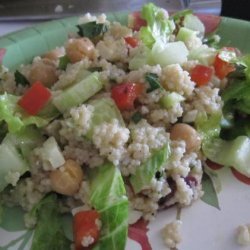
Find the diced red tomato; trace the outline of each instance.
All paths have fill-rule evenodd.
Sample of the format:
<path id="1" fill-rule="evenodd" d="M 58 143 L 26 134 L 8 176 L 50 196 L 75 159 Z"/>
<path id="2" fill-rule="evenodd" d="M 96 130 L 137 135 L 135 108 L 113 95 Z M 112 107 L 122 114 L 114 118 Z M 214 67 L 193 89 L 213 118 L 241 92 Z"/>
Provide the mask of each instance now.
<path id="1" fill-rule="evenodd" d="M 143 92 L 144 87 L 142 84 L 138 83 L 123 83 L 113 87 L 111 91 L 111 95 L 119 109 L 122 110 L 132 110 L 134 107 L 134 102 L 137 97 Z"/>
<path id="2" fill-rule="evenodd" d="M 208 67 L 209 66 L 202 65 L 198 64 L 200 65 L 196 65 L 191 71 L 191 80 L 195 82 L 198 86 L 201 86 L 207 84 L 211 79 L 213 72 L 212 68 Z"/>
<path id="3" fill-rule="evenodd" d="M 218 53 L 215 58 L 214 65 L 215 73 L 218 78 L 221 79 L 225 78 L 229 73 L 234 71 L 235 69 L 234 65 L 231 63 L 222 59 L 220 56 L 220 54 Z"/>
<path id="4" fill-rule="evenodd" d="M 100 219 L 100 215 L 97 211 L 93 210 L 90 210 L 86 211 L 81 211 L 75 214 L 73 221 L 73 228 L 74 238 L 75 250 L 84 250 L 91 249 L 93 246 L 97 241 L 100 235 L 100 229 L 97 223 L 96 224 L 96 220 Z M 87 247 L 83 247 L 82 245 L 82 241 L 84 237 L 91 237 L 95 240 L 94 241 L 91 245 Z"/>
<path id="5" fill-rule="evenodd" d="M 6 52 L 6 49 L 4 48 L 0 48 L 0 63 L 2 63 L 3 58 Z"/>
<path id="6" fill-rule="evenodd" d="M 125 37 L 124 39 L 128 45 L 129 45 L 133 48 L 137 47 L 138 45 L 138 41 L 139 43 L 138 39 L 137 39 L 133 37 Z"/>
<path id="7" fill-rule="evenodd" d="M 218 170 L 222 168 L 224 166 L 219 164 L 218 164 L 209 160 L 206 160 L 206 163 L 208 167 L 214 170 Z"/>
<path id="8" fill-rule="evenodd" d="M 18 103 L 28 114 L 32 115 L 36 115 L 47 103 L 51 97 L 51 93 L 41 82 L 37 81 L 31 86 L 18 102 Z"/>
<path id="9" fill-rule="evenodd" d="M 250 185 L 250 177 L 248 177 L 244 175 L 239 172 L 234 168 L 232 166 L 231 170 L 234 176 L 240 181 L 248 185 Z"/>
<path id="10" fill-rule="evenodd" d="M 128 20 L 128 27 L 132 28 L 135 31 L 139 31 L 142 26 L 146 26 L 147 24 L 146 20 L 145 20 L 141 18 L 141 13 L 139 11 L 135 11 L 137 12 L 134 12 L 130 14 L 129 13 Z"/>

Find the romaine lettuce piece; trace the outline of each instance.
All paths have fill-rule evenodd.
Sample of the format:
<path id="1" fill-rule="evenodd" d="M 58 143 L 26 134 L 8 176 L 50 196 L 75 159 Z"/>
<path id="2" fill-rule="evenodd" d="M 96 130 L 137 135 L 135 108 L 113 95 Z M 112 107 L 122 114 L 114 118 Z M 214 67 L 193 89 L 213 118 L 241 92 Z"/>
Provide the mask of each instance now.
<path id="1" fill-rule="evenodd" d="M 106 98 L 97 99 L 89 102 L 89 104 L 93 106 L 94 108 L 93 115 L 91 121 L 90 129 L 88 131 L 86 135 L 88 139 L 92 138 L 93 132 L 95 127 L 105 122 L 110 122 L 114 119 L 118 120 L 121 126 L 125 126 L 125 124 L 121 114 L 119 110 L 113 100 L 114 99 L 112 99 L 108 97 L 104 97 Z"/>
<path id="2" fill-rule="evenodd" d="M 16 183 L 20 176 L 26 172 L 29 168 L 29 164 L 26 162 L 22 156 L 14 146 L 9 144 L 3 144 L 3 142 L 0 146 L 0 163 L 1 161 L 0 170 L 0 193 L 8 184 L 12 183 Z"/>
<path id="3" fill-rule="evenodd" d="M 24 127 L 29 125 L 34 124 L 38 127 L 40 127 L 44 126 L 48 124 L 49 120 L 38 116 L 29 116 L 25 115 L 21 108 L 17 105 L 17 104 L 19 97 L 5 93 L 6 94 L 0 95 L 0 121 L 5 121 L 8 125 L 8 130 L 11 132 L 16 132 L 20 130 Z"/>
<path id="4" fill-rule="evenodd" d="M 62 114 L 64 112 L 75 106 L 79 105 L 83 103 L 98 92 L 103 88 L 103 84 L 99 78 L 99 74 L 98 72 L 94 72 L 82 80 L 72 86 L 71 86 L 64 90 L 56 96 L 54 97 L 52 101 L 53 103 Z"/>
<path id="5" fill-rule="evenodd" d="M 28 158 L 28 156 L 33 149 L 43 144 L 44 138 L 41 133 L 36 127 L 32 126 L 28 126 L 15 133 L 8 133 L 4 139 L 3 140 L 3 144 L 7 144 L 11 146 L 13 146 L 21 153 L 24 158 Z"/>
<path id="6" fill-rule="evenodd" d="M 187 59 L 189 53 L 188 50 L 185 45 L 182 41 L 176 41 L 178 42 L 173 42 L 165 44 L 158 42 L 155 43 L 152 49 L 152 60 L 155 64 L 159 64 L 163 67 L 172 64 L 181 64 L 188 60 Z"/>
<path id="7" fill-rule="evenodd" d="M 195 126 L 197 130 L 202 137 L 202 143 L 203 145 L 215 138 L 218 138 L 220 134 L 221 128 L 221 126 L 222 114 L 218 112 L 210 116 L 209 116 L 204 112 L 205 113 L 202 112 L 197 115 L 195 122 Z"/>
<path id="8" fill-rule="evenodd" d="M 143 42 L 147 47 L 152 48 L 155 42 L 159 41 L 163 43 L 167 43 L 169 39 L 170 34 L 172 33 L 175 28 L 175 24 L 174 24 L 173 20 L 168 19 L 168 15 L 163 9 L 158 7 L 152 3 L 148 3 L 143 6 L 141 13 L 142 18 L 146 20 L 147 24 L 147 26 L 143 27 L 142 26 L 139 32 L 140 36 L 140 37 Z"/>
<path id="9" fill-rule="evenodd" d="M 207 158 L 214 162 L 228 167 L 232 166 L 237 170 L 244 175 L 248 177 L 250 177 L 250 164 L 249 166 L 250 158 L 250 139 L 246 136 L 240 136 L 235 139 L 231 141 L 226 141 L 219 138 L 216 138 L 205 144 L 202 149 L 204 153 Z"/>
<path id="10" fill-rule="evenodd" d="M 101 210 L 126 198 L 126 192 L 123 180 L 119 169 L 114 166 L 110 163 L 106 164 L 94 169 L 90 173 L 90 202 L 97 210 Z"/>
<path id="11" fill-rule="evenodd" d="M 123 180 L 119 169 L 110 163 L 106 163 L 106 164 L 94 169 L 89 173 L 90 179 L 90 200 L 91 204 L 96 210 L 100 212 L 102 225 L 101 232 L 101 236 L 94 248 L 96 250 L 102 249 L 117 250 L 125 249 L 128 227 L 128 200 L 126 196 L 126 192 Z"/>
<path id="12" fill-rule="evenodd" d="M 28 156 L 33 149 L 38 146 L 41 145 L 44 139 L 39 130 L 33 127 L 29 126 L 21 130 L 16 133 L 8 133 L 5 138 L 4 138 L 0 147 L 0 193 L 8 184 L 12 184 L 16 182 L 22 174 L 29 170 Z"/>
<path id="13" fill-rule="evenodd" d="M 62 220 L 62 216 L 60 213 L 57 198 L 55 194 L 50 194 L 44 198 L 34 207 L 32 211 L 33 215 L 37 217 L 38 221 L 36 226 L 32 242 L 31 250 L 51 249 L 56 250 L 69 250 L 72 243 L 65 235 L 63 229 Z"/>
<path id="14" fill-rule="evenodd" d="M 102 235 L 97 244 L 93 249 L 94 250 L 105 250 L 103 249 L 112 250 L 118 250 L 125 249 L 125 247 L 127 239 L 128 217 L 128 201 L 125 199 L 121 199 L 120 201 L 102 210 L 101 211 L 101 215 L 102 229 L 101 235 Z"/>
<path id="15" fill-rule="evenodd" d="M 155 175 L 157 171 L 160 171 L 163 165 L 168 159 L 170 155 L 170 145 L 168 144 L 161 149 L 153 153 L 151 157 L 142 164 L 141 166 L 137 167 L 136 171 L 134 175 L 131 175 L 130 180 L 132 186 L 135 193 L 139 193 L 142 190 L 148 187 Z"/>

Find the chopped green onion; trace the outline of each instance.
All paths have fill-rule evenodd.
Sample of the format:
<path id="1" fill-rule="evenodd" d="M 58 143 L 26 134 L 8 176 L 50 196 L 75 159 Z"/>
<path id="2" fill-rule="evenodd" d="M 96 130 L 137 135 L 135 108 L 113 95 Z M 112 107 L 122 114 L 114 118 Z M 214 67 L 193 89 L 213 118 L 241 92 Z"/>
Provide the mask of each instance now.
<path id="1" fill-rule="evenodd" d="M 66 70 L 68 63 L 70 63 L 70 61 L 67 55 L 65 55 L 59 58 L 59 64 L 58 68 L 62 70 Z"/>
<path id="2" fill-rule="evenodd" d="M 15 80 L 16 83 L 21 85 L 24 86 L 30 85 L 30 84 L 26 77 L 21 73 L 17 70 L 16 70 L 14 74 Z"/>
<path id="3" fill-rule="evenodd" d="M 135 112 L 132 116 L 131 118 L 134 123 L 138 123 L 143 117 L 142 117 L 141 113 L 137 112 Z"/>
<path id="4" fill-rule="evenodd" d="M 94 21 L 92 22 L 85 23 L 83 24 L 77 25 L 78 30 L 79 29 L 78 33 L 81 37 L 85 37 L 92 38 L 96 37 L 100 35 L 103 35 L 108 30 L 108 26 L 106 24 L 100 23 L 96 23 L 96 21 Z"/>
<path id="5" fill-rule="evenodd" d="M 162 88 L 160 82 L 159 83 L 159 78 L 157 74 L 151 73 L 146 73 L 145 78 L 145 80 L 149 83 L 150 87 L 151 88 L 147 89 L 147 93 L 149 93 L 159 88 Z"/>

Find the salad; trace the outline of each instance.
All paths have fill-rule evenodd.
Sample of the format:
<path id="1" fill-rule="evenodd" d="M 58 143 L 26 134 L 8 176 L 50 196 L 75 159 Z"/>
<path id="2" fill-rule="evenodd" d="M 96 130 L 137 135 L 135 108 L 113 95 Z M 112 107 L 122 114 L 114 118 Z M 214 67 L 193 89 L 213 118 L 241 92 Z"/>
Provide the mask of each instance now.
<path id="1" fill-rule="evenodd" d="M 13 72 L 1 64 L 0 83 L 0 211 L 12 206 L 20 206 L 25 212 L 24 218 L 26 227 L 34 230 L 31 249 L 115 249 L 120 250 L 125 249 L 129 226 L 139 221 L 152 221 L 160 211 L 175 205 L 179 208 L 189 206 L 200 198 L 218 208 L 218 200 L 206 199 L 203 187 L 211 181 L 206 169 L 217 164 L 227 167 L 233 167 L 235 174 L 250 181 L 250 169 L 248 165 L 250 158 L 249 121 L 250 57 L 242 54 L 236 47 L 219 47 L 220 37 L 213 32 L 208 34 L 202 21 L 188 9 L 171 15 L 165 10 L 151 3 L 147 3 L 140 11 L 128 15 L 128 23 L 109 22 L 104 14 L 97 16 L 87 14 L 79 19 L 76 34 L 70 34 L 65 44 L 34 58 L 30 64 L 20 66 Z M 164 227 L 162 234 L 167 247 L 174 248 L 180 243 L 179 230 L 182 221 L 178 220 Z M 62 219 L 65 214 L 69 215 L 69 228 L 74 233 L 70 236 L 65 233 Z M 1 61 L 6 51 L 3 47 L 0 53 Z"/>

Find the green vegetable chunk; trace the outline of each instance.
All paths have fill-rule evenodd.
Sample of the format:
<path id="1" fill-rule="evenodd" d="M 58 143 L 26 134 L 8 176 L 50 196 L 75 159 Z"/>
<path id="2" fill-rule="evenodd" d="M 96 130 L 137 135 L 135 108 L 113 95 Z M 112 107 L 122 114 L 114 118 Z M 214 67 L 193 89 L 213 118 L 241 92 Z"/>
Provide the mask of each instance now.
<path id="1" fill-rule="evenodd" d="M 73 107 L 79 105 L 83 103 L 98 92 L 103 88 L 103 83 L 100 81 L 98 72 L 96 72 L 87 76 L 87 77 L 73 85 L 64 90 L 52 100 L 53 103 L 61 113 L 63 113 Z"/>
<path id="2" fill-rule="evenodd" d="M 167 109 L 174 107 L 175 105 L 185 100 L 185 98 L 181 95 L 176 92 L 170 92 L 172 93 L 166 92 L 166 94 L 160 99 L 160 103 L 162 106 L 163 107 Z"/>
<path id="3" fill-rule="evenodd" d="M 44 118 L 37 116 L 27 116 L 24 112 L 18 105 L 17 103 L 19 99 L 19 97 L 5 93 L 6 94 L 0 95 L 0 121 L 4 121 L 7 123 L 9 131 L 14 133 L 29 125 L 34 124 L 38 127 L 41 127 L 46 125 L 49 123 L 49 119 Z"/>
<path id="4" fill-rule="evenodd" d="M 23 174 L 29 169 L 29 167 L 28 163 L 24 160 L 22 156 L 18 151 L 13 145 L 5 144 L 2 143 L 0 146 L 0 160 L 1 164 L 0 171 L 0 192 L 10 183 L 15 182 L 15 175 L 17 174 L 21 176 Z"/>
<path id="5" fill-rule="evenodd" d="M 114 102 L 112 98 L 106 97 L 108 98 L 104 98 L 93 100 L 88 103 L 94 107 L 93 115 L 91 120 L 91 124 L 90 128 L 87 133 L 86 136 L 90 139 L 92 138 L 93 132 L 95 127 L 105 122 L 109 123 L 110 122 L 114 119 L 118 120 L 121 126 L 125 126 L 122 115 Z"/>
<path id="6" fill-rule="evenodd" d="M 51 249 L 56 250 L 70 250 L 71 241 L 67 239 L 64 233 L 63 228 L 61 215 L 59 211 L 58 203 L 57 198 L 55 194 L 51 194 L 46 197 L 42 199 L 40 203 L 36 205 L 33 212 L 37 215 L 38 221 L 35 229 L 34 236 L 32 242 L 31 250 Z"/>
<path id="7" fill-rule="evenodd" d="M 77 26 L 78 30 L 78 34 L 82 37 L 86 37 L 90 38 L 90 39 L 104 34 L 108 30 L 108 26 L 106 24 L 102 23 L 98 23 L 95 21 L 86 23 L 78 25 Z"/>
<path id="8" fill-rule="evenodd" d="M 248 177 L 250 177 L 250 168 L 249 164 L 250 160 L 250 140 L 248 137 L 244 136 L 240 136 L 235 139 L 231 141 L 226 141 L 219 138 L 216 138 L 207 143 L 203 146 L 203 151 L 205 156 L 209 159 L 214 162 L 228 167 L 232 166 L 237 170 L 244 175 Z"/>
<path id="9" fill-rule="evenodd" d="M 150 183 L 154 177 L 156 172 L 160 170 L 163 165 L 168 159 L 170 155 L 170 145 L 168 144 L 161 149 L 153 153 L 151 158 L 150 158 L 140 166 L 137 168 L 135 174 L 130 177 L 130 181 L 132 186 L 135 193 L 139 193 L 142 190 L 146 188 L 150 185 Z"/>
<path id="10" fill-rule="evenodd" d="M 152 50 L 152 59 L 154 63 L 155 64 L 159 64 L 163 67 L 172 64 L 177 64 L 175 63 L 181 64 L 188 60 L 187 59 L 189 53 L 188 50 L 185 45 L 182 41 L 176 41 L 178 42 L 173 42 L 165 44 L 160 43 L 156 42 L 153 47 Z"/>
<path id="11" fill-rule="evenodd" d="M 190 14 L 185 15 L 183 22 L 184 27 L 194 31 L 197 31 L 199 36 L 202 37 L 204 36 L 205 32 L 205 27 L 203 23 L 202 23 L 198 17 L 190 13 Z"/>
<path id="12" fill-rule="evenodd" d="M 126 196 L 126 192 L 123 180 L 119 169 L 114 166 L 110 163 L 108 163 L 90 171 L 90 198 L 91 204 L 96 210 L 100 212 L 102 225 L 101 232 L 101 236 L 94 248 L 96 250 L 101 250 L 105 249 L 112 250 L 118 250 L 125 249 L 126 242 L 127 238 L 128 224 L 128 200 Z"/>
<path id="13" fill-rule="evenodd" d="M 168 42 L 170 34 L 172 33 L 175 27 L 174 22 L 167 17 L 163 9 L 158 7 L 152 3 L 148 3 L 143 6 L 141 13 L 142 18 L 146 20 L 147 22 L 147 26 L 143 27 L 142 26 L 139 32 L 140 36 L 140 37 L 143 42 L 147 47 L 152 48 L 155 42 L 158 41 L 164 43 Z"/>
<path id="14" fill-rule="evenodd" d="M 1 164 L 0 169 L 0 192 L 9 184 L 15 183 L 19 178 L 24 173 L 29 170 L 29 164 L 27 160 L 26 160 L 31 151 L 34 147 L 39 146 L 43 142 L 43 138 L 40 132 L 35 128 L 30 126 L 21 130 L 14 134 L 12 133 L 8 133 L 1 143 L 0 148 L 0 160 Z"/>

